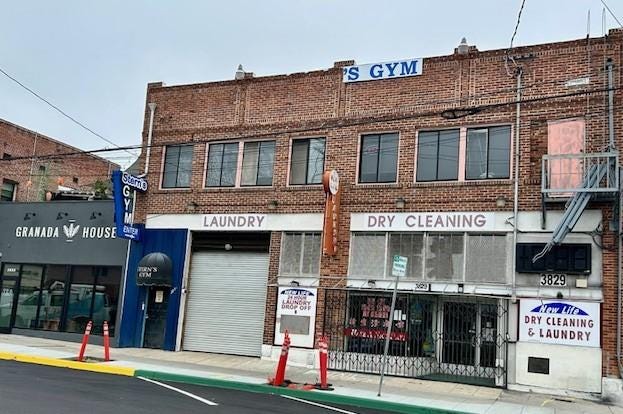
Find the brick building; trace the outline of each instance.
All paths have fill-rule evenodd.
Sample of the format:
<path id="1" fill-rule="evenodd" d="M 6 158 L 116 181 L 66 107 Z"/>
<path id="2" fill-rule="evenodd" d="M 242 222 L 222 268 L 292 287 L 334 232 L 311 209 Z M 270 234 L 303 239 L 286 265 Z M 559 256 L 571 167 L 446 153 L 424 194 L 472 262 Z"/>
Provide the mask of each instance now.
<path id="1" fill-rule="evenodd" d="M 76 148 L 46 136 L 0 119 L 0 155 L 5 162 L 0 162 L 0 181 L 2 185 L 1 201 L 43 201 L 47 192 L 56 193 L 61 189 L 70 190 L 93 191 L 93 186 L 96 181 L 108 182 L 111 171 L 120 167 L 105 159 L 92 155 L 79 155 L 68 157 L 33 159 L 27 159 L 8 161 L 12 158 L 46 156 L 57 153 L 62 154 L 80 151 Z"/>
<path id="2" fill-rule="evenodd" d="M 143 141 L 151 147 L 140 159 L 151 189 L 137 199 L 135 220 L 145 226 L 143 241 L 132 244 L 120 345 L 276 357 L 286 328 L 292 335 L 291 359 L 313 365 L 315 340 L 322 334 L 329 336 L 331 369 L 378 373 L 393 288 L 392 256 L 407 257 L 406 276 L 400 279 L 390 343 L 387 373 L 394 375 L 553 391 L 610 395 L 620 389 L 618 355 L 620 328 L 618 305 L 618 153 L 623 125 L 620 90 L 623 31 L 614 29 L 605 37 L 490 51 L 460 45 L 451 55 L 356 66 L 352 61 L 336 62 L 332 69 L 259 78 L 239 70 L 235 80 L 176 86 L 148 84 Z M 340 202 L 336 254 L 321 253 L 326 204 L 323 171 L 338 172 Z M 168 287 L 133 285 L 130 281 L 142 255 L 154 252 L 169 254 L 174 267 Z"/>

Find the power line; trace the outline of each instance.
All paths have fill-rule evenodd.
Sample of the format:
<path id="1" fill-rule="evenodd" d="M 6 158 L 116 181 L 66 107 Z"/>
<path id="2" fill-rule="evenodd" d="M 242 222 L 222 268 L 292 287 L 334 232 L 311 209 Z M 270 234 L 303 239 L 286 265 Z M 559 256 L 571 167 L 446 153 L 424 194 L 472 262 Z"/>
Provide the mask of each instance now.
<path id="1" fill-rule="evenodd" d="M 315 126 L 298 128 L 285 129 L 267 132 L 247 134 L 239 134 L 217 139 L 213 138 L 183 142 L 178 141 L 147 145 L 136 145 L 121 147 L 114 149 L 106 148 L 84 151 L 40 155 L 35 157 L 31 156 L 13 157 L 6 159 L 0 159 L 0 163 L 5 162 L 24 160 L 58 158 L 69 156 L 102 153 L 124 150 L 147 148 L 159 148 L 168 146 L 188 144 L 204 144 L 217 141 L 222 142 L 268 137 L 274 137 L 285 134 L 295 134 L 325 130 L 331 128 L 340 128 L 371 124 L 381 122 L 387 122 L 404 120 L 429 116 L 450 116 L 450 119 L 456 119 L 475 114 L 488 110 L 521 103 L 525 104 L 536 103 L 548 100 L 568 98 L 578 96 L 604 93 L 611 90 L 615 91 L 621 89 L 620 87 L 587 90 L 555 95 L 551 95 L 534 98 L 525 98 L 518 101 L 514 100 L 492 104 L 449 109 L 442 112 L 434 111 L 411 113 L 400 115 L 382 115 L 375 118 L 368 118 L 349 121 L 339 120 L 324 121 Z M 453 117 L 451 113 L 466 111 L 465 115 Z"/>
<path id="2" fill-rule="evenodd" d="M 513 48 L 513 43 L 517 33 L 521 18 L 522 12 L 524 8 L 525 4 L 525 0 L 522 0 L 522 1 L 518 14 L 516 23 L 513 34 L 511 38 L 509 49 L 509 50 Z"/>
<path id="3" fill-rule="evenodd" d="M 623 28 L 623 24 L 617 17 L 606 3 L 605 0 L 601 0 L 601 2 L 611 15 L 617 22 L 619 25 L 619 27 Z"/>
<path id="4" fill-rule="evenodd" d="M 102 140 L 114 146 L 119 149 L 123 149 L 120 146 L 96 132 L 64 111 L 59 107 L 51 102 L 17 79 L 0 67 L 0 73 L 1 73 L 27 91 L 31 94 L 51 107 L 62 115 L 70 120 L 79 126 L 92 134 Z M 125 151 L 133 156 L 136 156 L 136 154 L 132 153 L 126 149 L 124 149 Z"/>

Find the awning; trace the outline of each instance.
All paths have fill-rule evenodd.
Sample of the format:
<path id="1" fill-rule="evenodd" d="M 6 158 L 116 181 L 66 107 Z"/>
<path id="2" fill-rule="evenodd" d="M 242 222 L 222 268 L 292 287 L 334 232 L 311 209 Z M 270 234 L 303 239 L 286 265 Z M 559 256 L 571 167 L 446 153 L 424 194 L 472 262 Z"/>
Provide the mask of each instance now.
<path id="1" fill-rule="evenodd" d="M 172 260 L 164 253 L 157 252 L 148 254 L 141 259 L 138 265 L 137 269 L 136 284 L 140 286 L 172 286 Z"/>

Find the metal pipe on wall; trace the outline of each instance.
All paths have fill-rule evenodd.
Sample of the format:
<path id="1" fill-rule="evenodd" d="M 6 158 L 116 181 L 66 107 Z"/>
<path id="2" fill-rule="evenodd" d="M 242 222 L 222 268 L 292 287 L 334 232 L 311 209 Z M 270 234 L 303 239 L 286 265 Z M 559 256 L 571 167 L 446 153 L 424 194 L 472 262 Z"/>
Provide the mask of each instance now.
<path id="1" fill-rule="evenodd" d="M 518 66 L 516 74 L 517 78 L 516 107 L 516 121 L 514 137 L 515 143 L 514 170 L 514 190 L 513 213 L 514 220 L 513 233 L 513 242 L 512 261 L 513 265 L 512 274 L 512 301 L 516 302 L 516 259 L 517 261 L 516 249 L 518 233 L 518 214 L 519 180 L 519 162 L 520 158 L 519 154 L 520 148 L 519 142 L 520 132 L 520 121 L 522 76 L 523 72 L 522 68 Z"/>
<path id="2" fill-rule="evenodd" d="M 617 197 L 617 208 L 618 212 L 616 233 L 617 241 L 617 312 L 616 343 L 616 354 L 619 376 L 623 378 L 623 365 L 621 355 L 621 334 L 622 312 L 621 308 L 622 304 L 622 261 L 621 230 L 620 232 L 622 215 L 621 208 L 622 206 L 620 188 Z M 614 139 L 614 98 L 613 63 L 611 58 L 608 58 L 606 64 L 608 88 L 608 121 L 609 151 L 613 151 L 616 147 Z M 619 174 L 619 187 L 621 180 L 621 173 L 617 169 L 616 173 Z"/>
<path id="3" fill-rule="evenodd" d="M 143 175 L 146 176 L 148 172 L 149 165 L 150 159 L 151 148 L 153 132 L 153 124 L 155 111 L 156 107 L 156 103 L 147 103 L 150 110 L 150 118 L 148 130 L 147 145 L 146 152 L 146 156 L 144 170 Z"/>

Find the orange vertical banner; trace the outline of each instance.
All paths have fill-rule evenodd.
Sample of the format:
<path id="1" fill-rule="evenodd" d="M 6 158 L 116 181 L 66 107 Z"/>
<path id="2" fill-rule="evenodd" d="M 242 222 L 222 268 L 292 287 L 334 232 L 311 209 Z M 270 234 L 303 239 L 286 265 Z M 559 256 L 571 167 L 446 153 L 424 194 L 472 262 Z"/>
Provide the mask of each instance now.
<path id="1" fill-rule="evenodd" d="M 340 198 L 339 176 L 336 170 L 326 171 L 323 175 L 323 185 L 326 197 L 325 208 L 323 232 L 323 254 L 333 256 L 337 254 L 337 250 L 339 226 Z"/>

